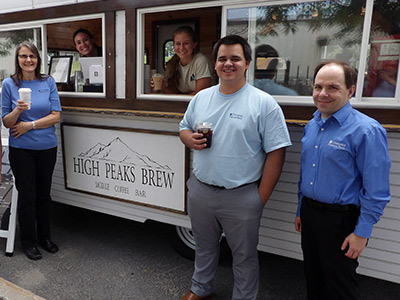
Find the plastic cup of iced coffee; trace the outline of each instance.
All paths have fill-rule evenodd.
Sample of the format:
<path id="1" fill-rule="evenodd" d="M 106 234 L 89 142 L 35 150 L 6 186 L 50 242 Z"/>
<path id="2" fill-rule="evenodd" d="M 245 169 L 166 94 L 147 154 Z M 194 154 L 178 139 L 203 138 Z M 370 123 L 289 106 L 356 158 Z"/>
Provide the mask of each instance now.
<path id="1" fill-rule="evenodd" d="M 157 92 L 162 91 L 163 83 L 164 79 L 164 75 L 159 73 L 156 73 L 152 75 L 153 82 L 154 86 L 154 92 L 155 90 Z"/>
<path id="2" fill-rule="evenodd" d="M 205 148 L 210 148 L 212 143 L 213 125 L 212 123 L 208 122 L 201 122 L 203 123 L 198 123 L 196 127 L 197 132 L 203 134 L 203 138 L 205 138 L 207 139 Z"/>
<path id="3" fill-rule="evenodd" d="M 28 103 L 28 109 L 30 109 L 31 101 L 31 92 L 32 92 L 30 88 L 21 88 L 18 90 L 20 97 L 20 99 L 24 101 L 27 105 Z"/>

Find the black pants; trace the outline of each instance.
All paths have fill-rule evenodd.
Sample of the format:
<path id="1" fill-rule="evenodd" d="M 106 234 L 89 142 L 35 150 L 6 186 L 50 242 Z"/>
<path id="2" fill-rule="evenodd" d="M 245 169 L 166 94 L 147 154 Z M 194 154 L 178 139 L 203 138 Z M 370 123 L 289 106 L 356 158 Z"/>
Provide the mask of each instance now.
<path id="1" fill-rule="evenodd" d="M 308 199 L 303 199 L 301 210 L 302 231 L 301 242 L 304 258 L 304 266 L 307 285 L 307 300 L 351 300 L 358 299 L 357 291 L 356 269 L 358 265 L 357 259 L 351 259 L 345 256 L 347 249 L 342 251 L 341 246 L 347 236 L 354 231 L 359 215 L 359 209 L 349 209 L 345 211 L 339 211 L 338 207 L 333 207 L 337 209 L 330 210 L 328 205 L 316 205 Z"/>
<path id="2" fill-rule="evenodd" d="M 9 147 L 9 160 L 15 179 L 15 184 L 18 191 L 18 204 L 17 209 L 21 242 L 23 248 L 35 246 L 37 242 L 36 233 L 38 240 L 50 239 L 50 232 L 49 209 L 51 198 L 50 194 L 53 170 L 56 162 L 57 148 L 53 148 L 44 150 L 32 150 Z"/>

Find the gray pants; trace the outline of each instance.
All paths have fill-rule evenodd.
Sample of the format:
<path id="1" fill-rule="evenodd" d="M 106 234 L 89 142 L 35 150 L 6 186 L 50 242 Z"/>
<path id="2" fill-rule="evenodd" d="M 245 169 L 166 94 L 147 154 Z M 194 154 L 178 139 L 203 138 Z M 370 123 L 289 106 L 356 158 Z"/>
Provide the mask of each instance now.
<path id="1" fill-rule="evenodd" d="M 200 296 L 206 296 L 212 293 L 212 282 L 218 265 L 219 255 L 219 242 L 222 232 L 224 232 L 228 243 L 232 251 L 233 263 L 234 285 L 232 299 L 237 300 L 256 300 L 259 284 L 259 267 L 257 247 L 258 243 L 260 222 L 264 206 L 258 191 L 258 184 L 254 183 L 228 190 L 215 187 L 201 183 L 193 174 L 187 182 L 188 190 L 188 212 L 191 219 L 192 229 L 196 244 L 195 270 L 192 279 L 191 291 Z"/>

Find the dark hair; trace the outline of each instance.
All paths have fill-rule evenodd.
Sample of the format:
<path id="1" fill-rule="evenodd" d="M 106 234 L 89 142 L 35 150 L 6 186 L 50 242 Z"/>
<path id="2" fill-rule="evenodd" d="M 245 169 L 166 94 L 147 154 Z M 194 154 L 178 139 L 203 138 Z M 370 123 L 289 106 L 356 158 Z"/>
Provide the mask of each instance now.
<path id="1" fill-rule="evenodd" d="M 176 53 L 168 62 L 166 66 L 166 73 L 165 77 L 169 88 L 173 88 L 176 92 L 178 92 L 179 80 L 180 79 L 179 66 L 180 59 L 178 55 Z M 196 34 L 192 27 L 188 26 L 181 26 L 174 31 L 173 36 L 174 40 L 177 34 L 185 33 L 186 34 L 192 39 L 193 43 L 197 43 L 198 39 Z M 198 51 L 199 46 L 198 43 L 193 51 L 192 55 L 196 54 Z"/>
<path id="2" fill-rule="evenodd" d="M 73 37 L 73 41 L 75 45 L 75 38 L 77 34 L 82 33 L 83 33 L 89 36 L 91 40 L 93 38 L 92 34 L 87 30 L 83 28 L 80 28 L 74 32 Z"/>
<path id="3" fill-rule="evenodd" d="M 314 82 L 317 74 L 320 70 L 323 67 L 327 65 L 332 64 L 338 65 L 342 67 L 344 72 L 344 76 L 346 88 L 350 90 L 351 86 L 356 85 L 357 81 L 357 73 L 355 69 L 347 63 L 343 61 L 334 59 L 330 60 L 325 60 L 319 63 L 315 69 L 313 78 Z"/>
<path id="4" fill-rule="evenodd" d="M 252 54 L 251 47 L 246 40 L 242 37 L 238 35 L 229 35 L 222 38 L 214 45 L 213 50 L 213 58 L 215 63 L 217 61 L 218 51 L 220 46 L 223 45 L 230 45 L 239 44 L 242 46 L 244 55 L 246 62 L 250 62 L 252 59 Z"/>
<path id="5" fill-rule="evenodd" d="M 35 71 L 35 75 L 39 80 L 43 80 L 47 78 L 49 76 L 48 75 L 40 73 L 41 63 L 41 59 L 40 54 L 37 48 L 33 43 L 26 41 L 19 44 L 20 45 L 16 48 L 15 55 L 15 73 L 11 75 L 12 80 L 13 80 L 16 85 L 16 86 L 20 87 L 23 76 L 22 69 L 19 63 L 18 55 L 22 47 L 25 47 L 29 49 L 37 58 L 37 65 Z"/>

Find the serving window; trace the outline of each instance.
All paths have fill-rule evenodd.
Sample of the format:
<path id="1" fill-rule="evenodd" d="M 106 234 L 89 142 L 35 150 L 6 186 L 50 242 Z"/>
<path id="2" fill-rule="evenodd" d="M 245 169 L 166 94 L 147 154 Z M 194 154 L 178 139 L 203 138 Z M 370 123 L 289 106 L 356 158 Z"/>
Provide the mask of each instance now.
<path id="1" fill-rule="evenodd" d="M 49 57 L 72 57 L 72 65 L 70 69 L 69 81 L 62 83 L 58 83 L 59 90 L 62 91 L 77 93 L 103 93 L 104 79 L 103 47 L 102 18 L 91 19 L 54 23 L 46 25 L 47 35 L 47 49 Z"/>
<path id="2" fill-rule="evenodd" d="M 45 20 L 27 24 L 19 24 L 24 29 L 18 29 L 0 28 L 0 82 L 15 72 L 14 59 L 15 61 L 15 51 L 19 44 L 24 41 L 29 41 L 35 44 L 41 54 L 43 64 L 41 70 L 42 73 L 50 74 L 56 76 L 57 86 L 60 94 L 73 96 L 77 95 L 81 96 L 104 97 L 105 71 L 103 53 L 104 36 L 103 31 L 103 16 L 99 15 L 97 16 L 76 18 L 69 18 L 54 20 Z M 74 41 L 74 33 L 78 30 L 82 31 L 79 37 L 82 45 L 80 49 Z M 86 50 L 91 47 L 96 49 L 90 53 L 86 51 Z"/>
<path id="3" fill-rule="evenodd" d="M 212 78 L 210 85 L 216 84 L 217 80 L 213 65 L 212 52 L 212 48 L 214 44 L 220 37 L 220 29 L 221 7 L 212 7 L 208 8 L 184 9 L 167 12 L 164 10 L 155 12 L 144 10 L 139 12 L 138 41 L 141 41 L 141 45 L 138 50 L 137 63 L 138 61 L 137 82 L 137 97 L 144 99 L 172 99 L 180 101 L 185 101 L 190 99 L 193 95 L 193 91 L 185 90 L 180 87 L 176 90 L 168 89 L 168 84 L 166 79 L 167 71 L 166 63 L 171 60 L 175 53 L 173 34 L 175 30 L 183 26 L 188 26 L 193 29 L 198 39 L 195 51 L 199 52 L 206 57 L 209 64 L 209 73 Z M 154 74 L 158 74 L 162 75 L 164 82 L 167 86 L 162 92 L 151 87 L 151 79 Z M 195 74 L 189 74 L 188 81 L 194 81 Z"/>

